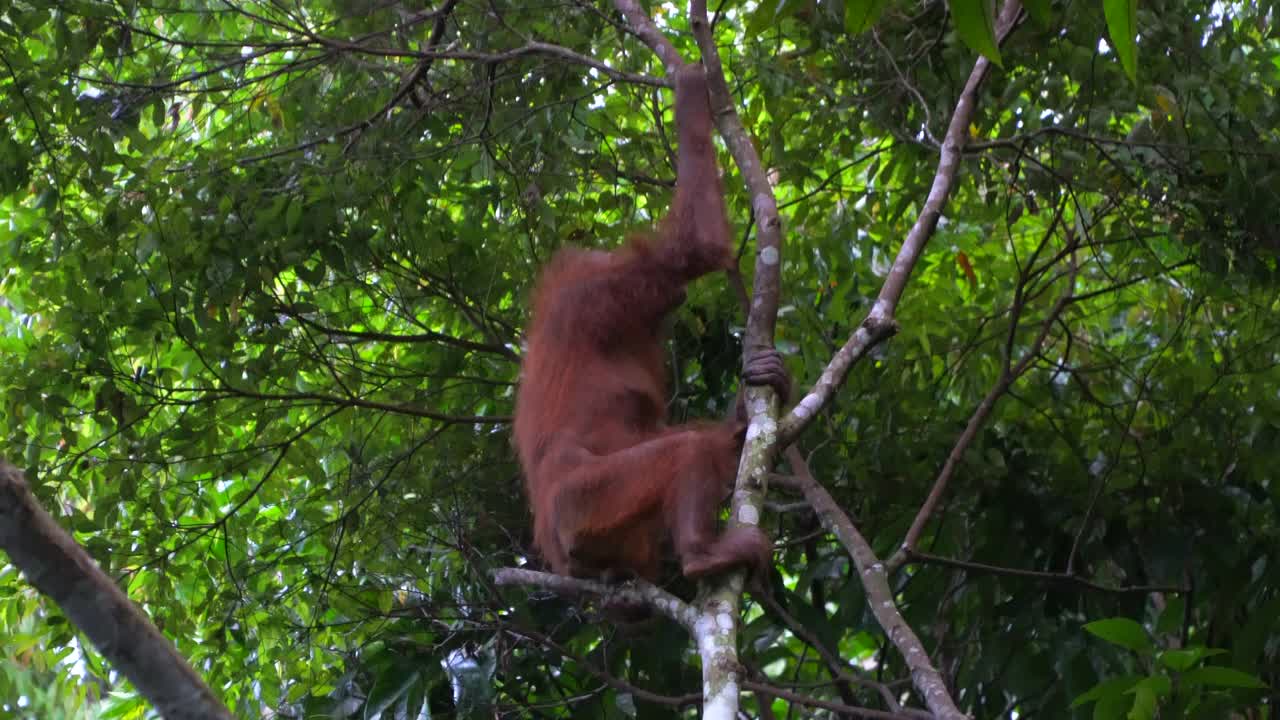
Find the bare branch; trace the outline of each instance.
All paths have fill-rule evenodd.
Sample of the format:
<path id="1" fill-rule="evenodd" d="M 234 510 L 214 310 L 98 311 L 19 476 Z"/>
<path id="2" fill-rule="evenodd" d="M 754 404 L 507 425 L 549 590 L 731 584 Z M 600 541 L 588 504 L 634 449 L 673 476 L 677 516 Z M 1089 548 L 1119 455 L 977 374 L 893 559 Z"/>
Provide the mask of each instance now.
<path id="1" fill-rule="evenodd" d="M 718 48 L 712 35 L 705 0 L 691 0 L 690 18 L 707 74 L 712 109 L 719 131 L 747 185 L 756 229 L 756 261 L 750 311 L 748 315 L 744 348 L 748 357 L 753 351 L 773 348 L 779 298 L 782 240 L 781 224 L 774 192 L 758 154 L 737 112 L 726 81 Z M 772 401 L 774 392 L 766 388 L 753 388 L 750 395 Z"/>
<path id="2" fill-rule="evenodd" d="M 832 711 L 841 717 L 866 718 L 872 720 L 918 720 L 916 715 L 889 712 L 868 708 L 852 706 L 803 695 L 771 684 L 753 681 L 746 681 L 742 684 L 744 689 L 757 693 L 771 695 L 795 704 Z"/>
<path id="3" fill-rule="evenodd" d="M 826 646 L 817 635 L 792 616 L 771 594 L 763 593 L 759 600 L 781 619 L 790 631 L 798 638 L 816 650 L 837 682 L 852 684 L 875 690 L 892 713 L 897 714 L 903 711 L 892 691 L 886 684 L 865 678 L 850 671 L 847 664 Z M 812 507 L 811 503 L 805 502 L 806 507 Z"/>
<path id="4" fill-rule="evenodd" d="M 221 387 L 201 390 L 209 395 L 233 396 L 270 401 L 295 402 L 310 402 L 345 407 L 370 409 L 457 424 L 506 424 L 512 422 L 512 417 L 508 415 L 458 415 L 437 412 L 406 403 L 392 403 L 370 400 L 354 396 L 343 397 L 313 392 L 285 393 L 264 393 L 225 385 Z"/>

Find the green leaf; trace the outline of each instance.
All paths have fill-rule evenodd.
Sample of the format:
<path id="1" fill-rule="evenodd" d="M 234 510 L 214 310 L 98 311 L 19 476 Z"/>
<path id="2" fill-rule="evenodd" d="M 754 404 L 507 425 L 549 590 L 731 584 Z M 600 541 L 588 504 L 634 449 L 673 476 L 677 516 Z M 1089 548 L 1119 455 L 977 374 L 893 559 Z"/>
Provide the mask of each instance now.
<path id="1" fill-rule="evenodd" d="M 420 673 L 416 670 L 397 664 L 388 669 L 376 677 L 365 705 L 364 717 L 368 720 L 379 717 L 381 713 L 406 694 L 421 677 Z"/>
<path id="2" fill-rule="evenodd" d="M 1136 0 L 1104 0 L 1104 11 L 1110 37 L 1123 68 L 1130 81 L 1136 84 L 1137 80 L 1136 53 Z"/>
<path id="3" fill-rule="evenodd" d="M 779 0 L 762 0 L 751 14 L 746 27 L 746 32 L 750 35 L 757 35 L 763 33 L 775 22 L 779 6 Z"/>
<path id="4" fill-rule="evenodd" d="M 1094 635 L 1113 644 L 1118 645 L 1143 654 L 1150 654 L 1154 649 L 1151 641 L 1145 630 L 1139 623 L 1127 618 L 1110 618 L 1085 624 L 1084 629 Z"/>
<path id="5" fill-rule="evenodd" d="M 1130 720 L 1152 720 L 1155 716 L 1157 705 L 1156 693 L 1153 688 L 1145 684 L 1140 684 L 1133 689 L 1134 697 L 1133 705 L 1126 717 Z"/>
<path id="6" fill-rule="evenodd" d="M 1186 671 L 1206 657 L 1225 653 L 1225 650 L 1200 647 L 1165 651 L 1160 654 L 1159 660 L 1165 667 L 1178 672 Z"/>
<path id="7" fill-rule="evenodd" d="M 1121 720 L 1133 706 L 1133 699 L 1126 693 L 1101 697 L 1094 706 L 1093 720 Z"/>
<path id="8" fill-rule="evenodd" d="M 1033 21 L 1039 26 L 1044 29 L 1049 29 L 1054 26 L 1053 19 L 1053 13 L 1051 5 L 1051 0 L 1024 0 L 1024 5 Z"/>
<path id="9" fill-rule="evenodd" d="M 949 0 L 949 4 L 959 36 L 970 49 L 986 57 L 999 66 L 1003 67 L 994 29 L 994 11 L 992 5 L 986 0 Z"/>
<path id="10" fill-rule="evenodd" d="M 1074 708 L 1089 702 L 1100 701 L 1118 696 L 1122 697 L 1138 682 L 1142 680 L 1142 676 L 1134 675 L 1127 675 L 1102 681 L 1089 690 L 1076 697 L 1072 702 L 1070 707 Z"/>
<path id="11" fill-rule="evenodd" d="M 1207 666 L 1188 671 L 1182 675 L 1182 681 L 1189 685 L 1204 685 L 1218 687 L 1223 687 L 1257 689 L 1265 688 L 1269 686 L 1256 676 L 1233 668 L 1218 666 Z"/>
<path id="12" fill-rule="evenodd" d="M 303 206 L 302 201 L 295 199 L 289 203 L 286 212 L 286 226 L 289 232 L 294 232 L 298 227 L 302 216 Z"/>
<path id="13" fill-rule="evenodd" d="M 855 35 L 869 30 L 879 19 L 888 5 L 888 0 L 846 0 L 844 22 L 846 31 Z"/>
<path id="14" fill-rule="evenodd" d="M 1158 698 L 1168 696 L 1173 686 L 1169 677 L 1162 675 L 1154 675 L 1142 679 L 1126 692 L 1135 696 L 1127 717 L 1131 720 L 1150 720 L 1155 717 L 1158 706 Z"/>

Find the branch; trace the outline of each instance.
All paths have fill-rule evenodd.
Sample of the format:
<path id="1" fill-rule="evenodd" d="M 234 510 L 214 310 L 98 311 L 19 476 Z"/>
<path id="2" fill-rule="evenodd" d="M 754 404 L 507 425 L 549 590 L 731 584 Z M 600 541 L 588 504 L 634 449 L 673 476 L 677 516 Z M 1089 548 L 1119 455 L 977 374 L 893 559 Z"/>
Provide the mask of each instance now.
<path id="1" fill-rule="evenodd" d="M 693 632 L 697 614 L 693 607 L 674 595 L 653 584 L 640 580 L 632 581 L 622 585 L 612 585 L 593 580 L 581 579 L 550 573 L 507 567 L 494 570 L 492 576 L 495 584 L 502 586 L 520 585 L 545 588 L 562 595 L 571 596 L 587 593 L 611 600 L 621 600 L 629 604 L 651 607 Z"/>
<path id="2" fill-rule="evenodd" d="M 425 46 L 428 50 L 436 50 L 442 43 L 448 20 L 458 4 L 458 0 L 445 0 L 444 4 L 436 13 L 436 18 L 431 32 Z M 425 81 L 435 58 L 429 57 L 422 59 L 402 81 L 402 91 L 414 95 L 415 102 L 419 101 L 417 94 L 419 84 L 426 85 Z M 402 95 L 398 90 L 396 96 Z"/>
<path id="3" fill-rule="evenodd" d="M 776 200 L 756 149 L 736 112 L 707 13 L 706 0 L 691 0 L 689 11 L 691 27 L 699 47 L 707 76 L 710 105 L 719 131 L 747 185 L 756 231 L 755 275 L 744 341 L 744 362 L 758 351 L 773 349 L 779 298 L 782 235 Z M 739 680 L 737 647 L 744 576 L 741 571 L 730 574 L 712 587 L 701 607 L 698 628 L 705 631 L 707 646 L 701 636 L 698 644 L 703 654 L 704 700 L 703 720 L 733 720 L 739 711 Z M 759 526 L 767 476 L 775 461 L 777 449 L 778 396 L 771 387 L 746 386 L 744 396 L 750 419 L 731 501 L 729 526 Z"/>
<path id="4" fill-rule="evenodd" d="M 1189 593 L 1191 588 L 1168 585 L 1136 585 L 1122 586 L 1106 585 L 1089 580 L 1070 571 L 1054 572 L 1026 570 L 961 560 L 911 550 L 907 552 L 907 563 L 936 565 L 953 568 L 968 572 L 978 572 L 1007 577 L 1021 578 L 1063 585 L 1075 585 L 1087 589 L 1112 594 Z"/>
<path id="5" fill-rule="evenodd" d="M 898 611 L 885 567 L 852 522 L 827 491 L 813 476 L 803 456 L 794 445 L 786 453 L 796 478 L 823 525 L 836 536 L 853 560 L 867 595 L 867 603 L 888 638 L 900 652 L 911 673 L 913 683 L 928 708 L 938 720 L 967 720 L 967 716 L 958 709 L 946 686 L 944 678 L 933 666 L 920 640 Z"/>
<path id="6" fill-rule="evenodd" d="M 95 648 L 147 698 L 162 717 L 172 720 L 233 720 L 233 716 L 173 646 L 115 583 L 102 571 L 84 549 L 38 504 L 20 470 L 0 459 L 0 546 L 36 589 L 53 600 L 73 624 L 88 637 Z"/>
<path id="7" fill-rule="evenodd" d="M 869 708 L 852 706 L 803 695 L 771 684 L 747 680 L 743 684 L 743 688 L 756 693 L 771 695 L 795 704 L 824 709 L 836 713 L 838 717 L 867 718 L 873 720 L 916 720 L 916 716 L 907 714 L 888 712 Z"/>
<path id="8" fill-rule="evenodd" d="M 674 75 L 675 71 L 685 63 L 674 46 L 662 32 L 636 0 L 615 0 L 614 4 L 622 13 L 639 38 L 659 57 L 668 76 Z"/>
<path id="9" fill-rule="evenodd" d="M 499 64 L 531 55 L 549 55 L 593 68 L 613 81 L 660 87 L 668 85 L 665 81 L 649 76 L 619 71 L 593 58 L 564 47 L 542 42 L 531 41 L 522 46 L 495 53 L 488 53 L 460 50 L 428 50 L 418 51 L 388 50 L 312 36 L 314 40 L 329 48 L 329 53 L 359 53 L 379 56 L 419 58 L 423 66 L 435 59 L 447 59 L 474 62 L 486 65 Z M 238 165 L 245 166 L 300 152 L 365 131 L 386 116 L 414 91 L 415 85 L 405 81 L 380 108 L 367 117 L 340 128 L 326 131 L 310 140 L 237 160 Z"/>
<path id="10" fill-rule="evenodd" d="M 1013 308 L 1001 375 L 974 411 L 943 465 L 929 494 L 919 510 L 900 546 L 888 560 L 887 564 L 889 573 L 896 572 L 907 559 L 907 554 L 915 549 L 924 528 L 933 513 L 965 454 L 990 416 L 997 402 L 1028 369 L 1040 352 L 1052 328 L 1063 311 L 1072 300 L 1078 267 L 1073 258 L 1067 285 L 1046 316 L 1034 341 L 1015 366 L 1011 366 L 1012 360 L 1011 351 L 1026 294 L 1023 288 L 1028 275 L 1023 274 Z M 1073 251 L 1077 242 L 1073 235 L 1068 247 Z"/>
<path id="11" fill-rule="evenodd" d="M 229 384 L 223 383 L 223 387 L 199 390 L 209 395 L 233 396 L 265 401 L 296 402 L 307 401 L 344 407 L 370 409 L 439 421 L 454 424 L 507 424 L 513 421 L 510 415 L 457 415 L 437 412 L 405 403 L 390 403 L 365 399 L 353 396 L 343 397 L 312 392 L 286 393 L 266 393 L 237 388 Z"/>
<path id="12" fill-rule="evenodd" d="M 756 350 L 773 348 L 779 297 L 782 242 L 781 226 L 775 195 L 759 156 L 737 112 L 724 75 L 723 66 L 707 15 L 706 0 L 691 0 L 690 19 L 707 74 L 711 105 L 718 129 L 743 177 L 750 197 L 754 223 L 756 227 L 756 259 L 751 306 L 747 321 L 744 349 L 748 355 Z M 755 388 L 752 395 L 758 399 L 772 399 L 773 392 L 765 388 Z"/>
<path id="13" fill-rule="evenodd" d="M 780 441 L 786 443 L 798 435 L 829 402 L 844 382 L 851 368 L 873 348 L 897 332 L 896 309 L 913 269 L 933 234 L 955 184 L 981 87 L 990 71 L 991 63 L 985 56 L 980 56 L 974 66 L 954 110 L 940 149 L 939 161 L 930 191 L 917 219 L 903 243 L 868 315 L 828 364 L 814 386 L 779 424 Z M 1021 13 L 1020 0 L 1007 0 L 998 18 L 998 42 L 1002 44 L 1015 27 Z"/>
<path id="14" fill-rule="evenodd" d="M 301 324 L 311 328 L 331 338 L 347 338 L 359 341 L 418 343 L 424 342 L 444 344 L 462 349 L 491 353 L 518 360 L 519 356 L 507 346 L 498 344 L 472 341 L 433 331 L 427 331 L 422 333 L 404 334 L 370 331 L 355 331 L 328 327 L 308 318 L 295 308 L 288 306 L 279 306 L 276 310 Z"/>
<path id="15" fill-rule="evenodd" d="M 637 699 L 668 707 L 680 708 L 698 705 L 701 701 L 701 695 L 694 693 L 674 696 L 661 694 L 639 687 L 617 677 L 597 667 L 586 659 L 574 653 L 547 635 L 526 629 L 503 625 L 501 631 L 514 636 L 534 641 L 552 649 L 582 668 L 608 686 L 620 692 L 632 694 Z"/>

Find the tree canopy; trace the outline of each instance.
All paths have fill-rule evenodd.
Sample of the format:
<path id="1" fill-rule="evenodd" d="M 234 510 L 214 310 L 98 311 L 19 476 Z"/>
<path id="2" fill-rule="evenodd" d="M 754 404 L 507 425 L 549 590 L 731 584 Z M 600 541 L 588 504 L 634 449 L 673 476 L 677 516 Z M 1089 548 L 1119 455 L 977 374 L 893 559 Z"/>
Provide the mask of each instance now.
<path id="1" fill-rule="evenodd" d="M 768 477 L 761 522 L 776 544 L 767 590 L 749 588 L 735 617 L 741 712 L 750 717 L 931 717 L 918 662 L 898 643 L 910 632 L 960 711 L 976 718 L 1272 718 L 1280 675 L 1280 272 L 1280 97 L 1280 30 L 1275 2 L 1039 0 L 994 8 L 976 1 L 766 0 L 713 5 L 701 51 L 687 7 L 665 4 L 445 0 L 187 1 L 0 0 L 0 454 L 24 469 L 37 498 L 172 641 L 237 717 L 686 717 L 698 715 L 705 687 L 689 629 L 664 617 L 620 628 L 591 596 L 494 581 L 498 568 L 539 568 L 509 428 L 529 291 L 542 264 L 561 246 L 615 247 L 661 218 L 674 189 L 674 122 L 660 42 L 724 75 L 720 164 L 749 294 L 756 251 L 782 238 L 775 344 L 785 354 L 804 413 L 783 413 L 778 435 L 796 443 Z M 0 716 L 143 718 L 148 706 L 45 597 L 8 564 L 0 572 Z M 744 341 L 769 341 L 737 279 L 700 280 L 671 322 L 672 420 L 721 417 L 733 406 Z M 692 603 L 698 588 L 678 579 L 666 589 Z"/>

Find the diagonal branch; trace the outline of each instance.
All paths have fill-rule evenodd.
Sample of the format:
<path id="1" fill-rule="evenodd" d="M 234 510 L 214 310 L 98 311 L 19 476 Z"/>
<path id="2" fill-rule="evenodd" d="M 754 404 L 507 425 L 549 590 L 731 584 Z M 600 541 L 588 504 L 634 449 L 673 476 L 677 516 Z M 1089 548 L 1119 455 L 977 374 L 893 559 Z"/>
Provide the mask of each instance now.
<path id="1" fill-rule="evenodd" d="M 876 691 L 892 714 L 915 712 L 910 709 L 904 710 L 888 685 L 856 674 L 848 669 L 848 664 L 825 645 L 817 635 L 791 615 L 771 593 L 762 593 L 758 600 L 781 619 L 791 633 L 814 649 L 826 664 L 829 672 L 840 683 L 856 685 Z M 795 484 L 802 488 L 800 481 L 796 479 Z M 805 507 L 813 507 L 807 502 L 803 502 Z"/>
<path id="2" fill-rule="evenodd" d="M 829 492 L 816 481 L 798 448 L 793 445 L 786 452 L 796 480 L 825 528 L 832 532 L 850 555 L 858 571 L 867 596 L 867 603 L 889 639 L 901 654 L 910 671 L 913 683 L 928 708 L 938 720 L 967 720 L 967 716 L 959 710 L 949 693 L 942 675 L 933 665 L 922 643 L 897 609 L 885 567 L 849 517 L 839 506 Z"/>
<path id="3" fill-rule="evenodd" d="M 674 75 L 675 71 L 685 63 L 672 43 L 658 27 L 637 0 L 615 0 L 614 4 L 623 14 L 627 22 L 641 40 L 659 57 L 668 76 Z"/>
<path id="4" fill-rule="evenodd" d="M 835 354 L 813 387 L 779 424 L 780 441 L 786 443 L 798 435 L 829 402 L 844 382 L 851 368 L 873 348 L 897 332 L 896 309 L 912 272 L 934 232 L 956 181 L 965 146 L 969 139 L 969 127 L 977 105 L 979 91 L 991 69 L 991 62 L 981 55 L 974 65 L 954 110 L 940 149 L 939 163 L 926 201 L 897 255 L 874 304 L 862 323 Z M 997 38 L 1002 44 L 1016 26 L 1021 16 L 1021 0 L 1007 0 L 999 16 Z"/>
<path id="5" fill-rule="evenodd" d="M 20 470 L 0 459 L 0 546 L 36 589 L 53 600 L 117 671 L 126 676 L 164 719 L 233 720 L 229 711 L 137 605 L 102 571 L 86 551 L 38 504 Z"/>
<path id="6" fill-rule="evenodd" d="M 808 696 L 767 683 L 749 680 L 743 683 L 744 689 L 757 693 L 774 696 L 796 705 L 806 706 L 831 711 L 838 717 L 860 718 L 866 720 L 911 720 L 916 716 L 900 713 L 889 712 L 828 701 Z"/>

